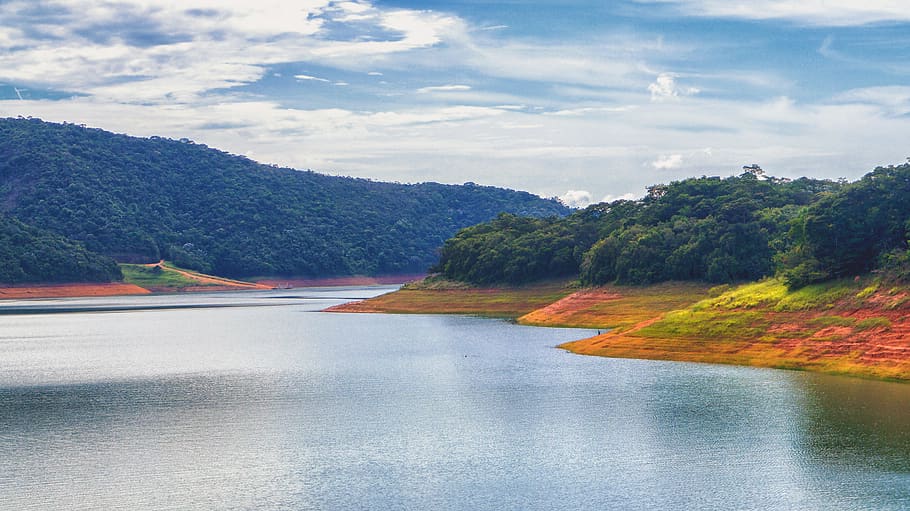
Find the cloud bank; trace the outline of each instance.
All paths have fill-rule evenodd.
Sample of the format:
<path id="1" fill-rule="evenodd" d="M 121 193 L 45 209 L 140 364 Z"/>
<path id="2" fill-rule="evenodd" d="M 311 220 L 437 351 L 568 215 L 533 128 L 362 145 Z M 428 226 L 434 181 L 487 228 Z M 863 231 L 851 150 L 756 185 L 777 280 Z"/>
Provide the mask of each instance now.
<path id="1" fill-rule="evenodd" d="M 399 181 L 477 182 L 527 190 L 580 206 L 603 197 L 639 196 L 647 185 L 694 175 L 739 173 L 743 164 L 757 162 L 772 175 L 855 177 L 877 165 L 905 160 L 903 145 L 910 134 L 910 91 L 897 61 L 873 62 L 884 71 L 864 69 L 863 79 L 841 85 L 827 75 L 812 76 L 810 66 L 772 67 L 754 55 L 753 44 L 773 46 L 774 40 L 757 29 L 747 41 L 736 33 L 728 40 L 703 39 L 699 28 L 675 33 L 649 27 L 631 31 L 619 24 L 575 37 L 524 31 L 513 21 L 475 23 L 455 12 L 394 8 L 367 1 L 130 0 L 48 0 L 41 2 L 11 0 L 0 4 L 0 115 L 75 122 L 140 136 L 183 137 L 270 163 L 333 173 Z M 761 0 L 745 6 L 704 0 L 626 1 L 623 6 L 656 7 L 693 18 L 746 19 L 763 25 L 779 19 L 794 24 L 836 27 L 841 24 L 902 23 L 910 18 L 896 3 L 872 0 L 860 6 L 844 1 L 794 3 Z M 819 68 L 829 63 L 831 76 L 841 77 L 876 55 L 894 33 L 868 27 L 862 37 L 830 30 L 854 48 L 877 42 L 876 53 L 847 56 L 832 50 L 834 37 L 823 33 L 805 44 Z M 803 37 L 804 29 L 794 28 L 790 37 Z"/>

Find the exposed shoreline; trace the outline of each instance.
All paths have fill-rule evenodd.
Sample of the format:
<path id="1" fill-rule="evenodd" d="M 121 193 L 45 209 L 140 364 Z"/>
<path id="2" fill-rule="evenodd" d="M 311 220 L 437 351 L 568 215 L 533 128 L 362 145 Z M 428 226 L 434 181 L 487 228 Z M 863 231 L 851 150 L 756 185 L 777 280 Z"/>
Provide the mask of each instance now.
<path id="1" fill-rule="evenodd" d="M 11 285 L 1 285 L 0 290 L 0 300 L 11 299 L 30 299 L 76 297 L 110 296 L 151 294 L 152 291 L 133 284 L 118 282 L 113 283 L 77 283 L 55 284 Z"/>
<path id="2" fill-rule="evenodd" d="M 719 290 L 702 284 L 672 283 L 640 287 L 610 286 L 577 290 L 560 281 L 520 287 L 480 288 L 457 286 L 411 286 L 367 300 L 351 302 L 325 309 L 330 312 L 379 313 L 466 314 L 505 318 L 530 326 L 605 329 L 606 333 L 558 346 L 575 354 L 611 357 L 712 363 L 800 370 L 896 381 L 910 381 L 910 289 L 884 286 L 868 279 L 828 284 L 793 293 L 785 291 L 779 283 L 768 281 Z M 248 290 L 271 288 L 401 284 L 414 276 L 318 278 L 314 279 L 260 280 L 254 288 L 245 283 L 234 286 L 199 285 L 173 290 L 152 290 L 128 283 L 91 284 L 87 283 L 0 286 L 0 299 L 30 299 Z"/>
<path id="3" fill-rule="evenodd" d="M 380 276 L 371 277 L 363 276 L 320 278 L 300 278 L 278 279 L 266 278 L 249 282 L 237 281 L 215 277 L 165 266 L 168 271 L 176 271 L 198 283 L 179 287 L 157 286 L 142 287 L 136 284 L 124 282 L 98 283 L 64 283 L 12 285 L 0 283 L 0 303 L 5 300 L 122 296 L 156 294 L 174 294 L 243 291 L 259 291 L 275 289 L 291 289 L 303 287 L 331 287 L 400 284 L 424 277 L 420 275 Z"/>
<path id="4" fill-rule="evenodd" d="M 901 287 L 888 287 L 866 280 L 829 283 L 790 293 L 777 281 L 765 281 L 734 288 L 711 288 L 703 284 L 671 283 L 640 287 L 610 286 L 585 289 L 554 288 L 554 284 L 516 288 L 448 289 L 407 288 L 371 299 L 329 308 L 333 312 L 458 313 L 511 318 L 524 325 L 608 329 L 606 333 L 558 346 L 575 354 L 611 357 L 696 362 L 800 370 L 885 380 L 910 381 L 910 292 Z"/>

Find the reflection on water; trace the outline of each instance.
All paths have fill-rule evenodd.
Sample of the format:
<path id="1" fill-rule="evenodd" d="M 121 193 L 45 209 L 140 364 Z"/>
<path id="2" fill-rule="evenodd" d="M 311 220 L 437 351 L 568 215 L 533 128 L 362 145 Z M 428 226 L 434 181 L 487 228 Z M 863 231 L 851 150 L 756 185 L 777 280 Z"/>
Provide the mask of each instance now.
<path id="1" fill-rule="evenodd" d="M 831 377 L 819 376 L 808 381 L 804 388 L 806 401 L 805 436 L 799 447 L 816 458 L 830 464 L 905 473 L 910 473 L 910 385 Z"/>
<path id="2" fill-rule="evenodd" d="M 278 306 L 259 307 L 251 295 L 218 295 L 232 307 L 59 314 L 0 316 L 0 509 L 822 509 L 910 509 L 910 386 L 770 370 L 574 356 L 551 347 L 587 335 L 587 331 L 530 328 L 467 317 L 320 314 L 313 312 L 335 302 L 326 295 L 287 298 Z M 260 301 L 274 301 L 277 294 L 263 293 Z"/>

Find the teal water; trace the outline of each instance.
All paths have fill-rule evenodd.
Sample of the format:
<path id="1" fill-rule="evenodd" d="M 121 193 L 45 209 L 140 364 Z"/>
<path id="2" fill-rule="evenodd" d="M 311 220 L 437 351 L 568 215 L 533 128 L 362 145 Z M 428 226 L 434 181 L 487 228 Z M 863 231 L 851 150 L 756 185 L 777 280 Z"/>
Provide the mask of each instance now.
<path id="1" fill-rule="evenodd" d="M 525 328 L 501 321 L 467 317 L 328 314 L 317 312 L 326 306 L 382 290 L 353 288 L 214 295 L 42 301 L 6 305 L 32 308 L 29 313 L 0 315 L 0 510 L 100 509 L 327 509 L 624 509 L 887 510 L 910 509 L 910 386 L 763 369 L 573 356 L 553 346 L 589 335 L 589 330 Z"/>

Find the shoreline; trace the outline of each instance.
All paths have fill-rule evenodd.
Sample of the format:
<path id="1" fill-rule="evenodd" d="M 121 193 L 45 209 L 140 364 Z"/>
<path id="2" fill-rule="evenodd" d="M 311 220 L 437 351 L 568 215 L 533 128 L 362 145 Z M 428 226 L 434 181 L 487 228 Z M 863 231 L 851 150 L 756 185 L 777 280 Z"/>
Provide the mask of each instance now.
<path id="1" fill-rule="evenodd" d="M 609 329 L 607 333 L 559 345 L 560 349 L 581 355 L 735 365 L 806 371 L 891 381 L 910 382 L 910 291 L 902 287 L 888 287 L 867 279 L 821 284 L 790 292 L 778 281 L 769 280 L 733 287 L 677 282 L 638 287 L 614 286 L 580 289 L 554 289 L 553 285 L 504 288 L 432 289 L 415 286 L 363 301 L 332 307 L 329 312 L 374 312 L 378 313 L 469 314 L 508 318 L 529 326 Z"/>
<path id="2" fill-rule="evenodd" d="M 0 303 L 6 300 L 125 296 L 221 292 L 279 290 L 283 290 L 307 287 L 336 287 L 402 284 L 424 277 L 422 275 L 380 276 L 374 277 L 356 276 L 348 277 L 279 279 L 265 279 L 248 282 L 234 281 L 176 269 L 165 266 L 170 271 L 179 271 L 184 275 L 198 282 L 198 285 L 187 285 L 179 287 L 158 286 L 152 285 L 145 287 L 129 282 L 20 284 L 13 285 L 0 283 Z"/>
<path id="3" fill-rule="evenodd" d="M 88 297 L 103 296 L 122 296 L 152 294 L 151 290 L 132 284 L 120 282 L 113 283 L 78 283 L 56 284 L 8 285 L 0 285 L 0 300 L 55 298 Z"/>

